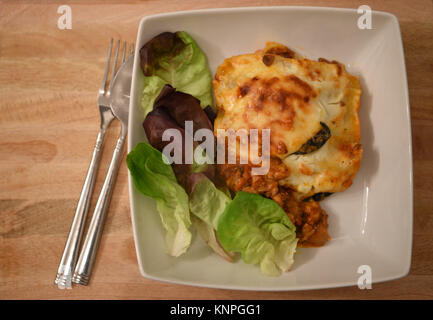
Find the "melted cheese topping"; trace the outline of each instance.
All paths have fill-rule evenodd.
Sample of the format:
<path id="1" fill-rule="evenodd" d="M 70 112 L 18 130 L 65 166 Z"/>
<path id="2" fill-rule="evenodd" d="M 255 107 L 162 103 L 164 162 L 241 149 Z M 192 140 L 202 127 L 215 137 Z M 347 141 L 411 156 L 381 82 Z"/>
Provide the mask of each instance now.
<path id="1" fill-rule="evenodd" d="M 323 60 L 315 61 L 296 56 L 292 51 L 277 43 L 268 43 L 266 48 L 255 53 L 236 56 L 227 59 L 219 66 L 213 82 L 218 115 L 215 121 L 215 133 L 220 129 L 271 129 L 270 157 L 279 157 L 290 170 L 290 175 L 278 183 L 296 190 L 301 199 L 319 192 L 333 192 L 342 191 L 351 185 L 352 180 L 359 168 L 362 155 L 358 114 L 359 102 L 361 91 L 358 78 L 350 75 L 340 63 Z M 292 154 L 322 129 L 321 122 L 326 124 L 331 132 L 331 137 L 320 149 L 304 155 Z"/>

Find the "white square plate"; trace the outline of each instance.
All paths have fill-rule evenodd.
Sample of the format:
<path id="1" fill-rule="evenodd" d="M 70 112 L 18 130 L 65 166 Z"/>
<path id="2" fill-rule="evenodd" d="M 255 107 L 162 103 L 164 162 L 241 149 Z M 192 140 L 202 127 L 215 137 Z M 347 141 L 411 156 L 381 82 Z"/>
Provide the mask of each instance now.
<path id="1" fill-rule="evenodd" d="M 298 248 L 292 270 L 277 278 L 261 276 L 259 268 L 242 262 L 228 263 L 212 252 L 197 235 L 187 253 L 178 258 L 169 257 L 164 250 L 164 231 L 153 200 L 144 196 L 137 191 L 129 177 L 132 222 L 139 265 L 142 275 L 152 279 L 208 287 L 251 290 L 299 290 L 356 285 L 360 276 L 357 269 L 364 264 L 370 267 L 373 282 L 385 281 L 405 276 L 409 271 L 411 262 L 413 201 L 411 138 L 408 92 L 401 35 L 397 18 L 389 13 L 372 12 L 372 29 L 359 29 L 357 23 L 360 16 L 356 10 L 306 7 L 259 7 L 252 8 L 218 9 L 171 13 L 145 17 L 140 22 L 136 44 L 137 52 L 151 38 L 164 31 L 186 31 L 193 37 L 207 56 L 212 74 L 223 60 L 234 55 L 253 52 L 264 47 L 266 41 L 275 41 L 284 44 L 311 59 L 322 57 L 344 63 L 349 72 L 360 77 L 362 90 L 360 114 L 362 143 L 364 152 L 361 168 L 350 188 L 325 200 L 321 204 L 329 215 L 329 232 L 332 239 L 322 248 Z M 137 53 L 134 63 L 130 107 L 128 152 L 139 142 L 146 141 L 142 125 L 143 117 L 139 106 L 143 84 L 143 77 Z"/>

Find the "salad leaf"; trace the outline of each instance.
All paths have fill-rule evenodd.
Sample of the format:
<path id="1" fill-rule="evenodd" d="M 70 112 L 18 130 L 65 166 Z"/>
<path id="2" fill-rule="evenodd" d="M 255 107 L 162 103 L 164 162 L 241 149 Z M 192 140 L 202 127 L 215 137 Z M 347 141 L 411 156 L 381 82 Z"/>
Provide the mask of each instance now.
<path id="1" fill-rule="evenodd" d="M 163 160 L 164 155 L 147 143 L 139 143 L 127 156 L 126 161 L 136 188 L 142 193 L 156 200 L 157 204 L 157 209 L 160 214 L 163 225 L 166 232 L 166 247 L 169 254 L 176 257 L 184 253 L 188 248 L 191 242 L 191 233 L 189 230 L 191 223 L 189 211 L 189 201 L 188 196 L 183 188 L 178 184 L 172 168 L 167 164 Z"/>
<path id="2" fill-rule="evenodd" d="M 148 113 L 143 123 L 143 127 L 146 133 L 146 135 L 151 146 L 162 152 L 166 146 L 170 143 L 178 149 L 182 151 L 181 156 L 180 163 L 173 163 L 172 167 L 176 176 L 177 180 L 181 186 L 188 190 L 188 180 L 190 175 L 196 172 L 202 172 L 213 181 L 215 178 L 215 167 L 206 163 L 202 164 L 196 163 L 193 157 L 193 164 L 187 164 L 185 160 L 185 153 L 184 142 L 186 138 L 193 140 L 184 129 L 179 126 L 164 107 L 157 107 L 157 108 Z M 166 129 L 177 129 L 180 135 L 180 139 L 167 141 L 162 141 L 163 134 Z M 193 141 L 193 151 L 194 153 L 198 147 L 202 151 L 202 155 L 206 155 L 197 142 Z M 199 110 L 203 113 L 205 112 L 201 109 Z"/>
<path id="3" fill-rule="evenodd" d="M 224 192 L 220 190 L 203 174 L 196 174 L 193 176 L 198 176 L 198 179 L 191 188 L 193 190 L 190 194 L 190 208 L 191 212 L 208 224 L 214 229 L 217 230 L 218 226 L 218 220 L 231 200 Z"/>
<path id="4" fill-rule="evenodd" d="M 169 84 L 178 90 L 192 95 L 196 98 L 200 100 L 201 107 L 212 106 L 212 88 L 211 81 L 212 77 L 209 69 L 207 65 L 207 60 L 205 55 L 195 42 L 186 32 L 179 31 L 175 33 L 167 32 L 159 34 L 144 45 L 140 50 L 140 56 L 142 69 L 146 79 L 141 103 L 144 113 L 144 117 L 152 109 L 153 103 L 161 90 L 164 84 Z"/>
<path id="5" fill-rule="evenodd" d="M 191 215 L 192 224 L 196 229 L 201 237 L 210 248 L 216 253 L 228 262 L 232 262 L 234 257 L 234 253 L 229 252 L 225 251 L 223 247 L 220 244 L 217 238 L 216 231 L 213 227 L 199 218 L 194 215 Z"/>
<path id="6" fill-rule="evenodd" d="M 156 108 L 147 114 L 146 118 L 143 122 L 143 127 L 149 142 L 153 147 L 162 152 L 163 148 L 172 141 L 163 141 L 162 139 L 164 132 L 169 129 L 174 129 L 178 130 L 182 137 L 182 141 L 178 142 L 181 143 L 185 140 L 185 131 L 175 122 L 164 108 Z M 183 154 L 182 162 L 184 163 L 184 156 Z M 182 145 L 179 146 L 182 147 Z"/>
<path id="7" fill-rule="evenodd" d="M 200 106 L 200 101 L 193 96 L 189 94 L 178 91 L 170 85 L 165 85 L 154 103 L 154 108 L 163 107 L 167 110 L 170 115 L 178 124 L 180 126 L 185 129 L 185 121 L 192 121 L 193 125 L 193 134 L 199 129 L 205 128 L 213 131 L 213 126 L 205 111 Z"/>
<path id="8" fill-rule="evenodd" d="M 195 173 L 189 176 L 188 183 L 190 199 L 190 208 L 193 225 L 197 230 L 202 238 L 208 245 L 211 249 L 227 261 L 231 262 L 234 256 L 234 254 L 225 250 L 218 241 L 216 231 L 219 218 L 224 211 L 226 206 L 232 199 L 222 191 L 221 191 L 202 173 Z"/>
<path id="9" fill-rule="evenodd" d="M 213 126 L 205 111 L 201 108 L 198 100 L 191 95 L 178 91 L 169 85 L 164 85 L 154 103 L 154 109 L 147 114 L 143 123 L 143 127 L 146 133 L 147 138 L 152 146 L 162 152 L 165 146 L 169 145 L 177 150 L 182 150 L 179 156 L 175 151 L 172 156 L 165 155 L 178 159 L 177 163 L 173 163 L 172 165 L 178 181 L 183 187 L 187 189 L 187 180 L 189 175 L 198 172 L 202 172 L 213 181 L 215 181 L 215 167 L 213 166 L 214 158 L 215 142 L 211 141 L 214 147 L 206 152 L 197 141 L 193 141 L 194 132 L 200 129 L 207 129 L 213 132 Z M 207 159 L 204 162 L 200 161 L 196 162 L 196 157 L 194 156 L 191 164 L 187 164 L 185 156 L 187 152 L 186 143 L 191 140 L 193 144 L 193 155 L 201 156 L 202 159 Z M 171 141 L 163 141 L 162 136 L 167 129 L 176 129 L 179 134 L 178 138 L 173 137 Z M 193 131 L 185 130 L 185 121 L 192 121 Z"/>
<path id="10" fill-rule="evenodd" d="M 157 76 L 150 76 L 144 78 L 144 85 L 142 93 L 141 104 L 145 117 L 150 111 L 152 111 L 154 103 L 159 94 L 166 83 L 165 81 Z"/>
<path id="11" fill-rule="evenodd" d="M 224 212 L 219 219 L 217 233 L 220 243 L 226 251 L 241 252 L 243 261 L 250 264 L 259 264 L 263 274 L 271 276 L 276 276 L 283 272 L 288 271 L 293 263 L 293 257 L 295 252 L 298 239 L 296 237 L 296 229 L 281 207 L 274 201 L 263 197 L 259 195 L 240 191 L 236 195 L 234 199 L 228 204 Z"/>
<path id="12" fill-rule="evenodd" d="M 207 106 L 204 110 L 210 121 L 213 127 L 214 123 L 215 119 L 216 119 L 217 115 L 213 108 L 209 106 Z"/>

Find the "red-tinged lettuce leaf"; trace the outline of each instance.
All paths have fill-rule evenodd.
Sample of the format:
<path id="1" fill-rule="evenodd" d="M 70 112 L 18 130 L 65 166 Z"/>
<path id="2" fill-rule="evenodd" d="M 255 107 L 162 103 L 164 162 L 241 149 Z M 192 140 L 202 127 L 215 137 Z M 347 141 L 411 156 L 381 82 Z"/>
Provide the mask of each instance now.
<path id="1" fill-rule="evenodd" d="M 147 115 L 143 123 L 143 127 L 149 142 L 153 147 L 162 152 L 163 148 L 171 141 L 162 141 L 163 134 L 165 130 L 172 129 L 177 129 L 181 133 L 183 140 L 185 137 L 185 132 L 171 117 L 165 108 L 156 108 Z"/>
<path id="2" fill-rule="evenodd" d="M 213 131 L 213 126 L 206 113 L 200 106 L 200 101 L 191 95 L 178 91 L 170 85 L 165 85 L 158 97 L 156 99 L 153 108 L 164 107 L 180 127 L 185 128 L 185 121 L 192 121 L 194 133 L 199 129 L 203 129 L 204 128 Z"/>
<path id="3" fill-rule="evenodd" d="M 186 32 L 180 31 L 175 33 L 167 32 L 161 33 L 146 43 L 140 50 L 141 65 L 145 78 L 142 98 L 141 103 L 145 116 L 152 108 L 153 102 L 158 95 L 164 84 L 169 84 L 174 87 L 179 91 L 190 94 L 199 100 L 202 108 L 209 106 L 213 107 L 212 98 L 212 86 L 211 82 L 212 78 L 207 62 L 206 56 L 191 37 Z"/>
<path id="4" fill-rule="evenodd" d="M 187 182 L 188 184 L 188 177 L 194 173 L 200 172 L 204 174 L 213 181 L 215 178 L 215 167 L 210 164 L 205 164 L 201 165 L 194 162 L 191 164 L 186 164 L 184 144 L 187 139 L 193 142 L 193 151 L 200 146 L 197 142 L 193 141 L 192 137 L 188 135 L 183 128 L 180 127 L 170 115 L 168 111 L 165 107 L 158 107 L 147 115 L 143 123 L 143 127 L 150 144 L 159 151 L 163 152 L 165 147 L 172 142 L 177 149 L 182 151 L 182 159 L 181 163 L 172 163 L 172 166 L 178 181 L 185 189 L 188 189 Z M 176 129 L 180 134 L 181 140 L 176 140 L 172 139 L 168 141 L 163 141 L 163 133 L 169 129 Z M 177 148 L 176 144 L 180 144 Z"/>
<path id="5" fill-rule="evenodd" d="M 214 123 L 215 119 L 216 119 L 217 115 L 213 109 L 212 107 L 208 106 L 204 109 L 204 110 L 210 121 L 213 127 Z"/>
<path id="6" fill-rule="evenodd" d="M 169 32 L 164 32 L 149 40 L 140 50 L 140 55 L 141 65 L 143 72 L 145 76 L 150 76 L 154 74 L 157 69 L 162 67 L 159 64 L 159 60 L 167 55 L 172 54 L 174 55 L 184 50 L 185 48 L 185 44 L 175 33 Z"/>
<path id="7" fill-rule="evenodd" d="M 174 138 L 168 141 L 163 141 L 163 135 L 166 130 L 170 129 L 174 129 L 178 130 L 181 136 L 181 141 L 174 141 L 175 144 L 180 143 L 179 149 L 183 151 L 183 143 L 185 140 L 185 131 L 180 127 L 177 124 L 170 116 L 165 108 L 156 108 L 147 115 L 143 123 L 143 127 L 146 133 L 148 140 L 152 147 L 162 152 L 167 145 L 173 142 Z M 175 163 L 171 164 L 176 176 L 177 180 L 182 187 L 186 188 L 186 180 L 191 171 L 191 164 L 186 164 L 184 151 L 182 153 L 182 163 L 177 164 Z"/>

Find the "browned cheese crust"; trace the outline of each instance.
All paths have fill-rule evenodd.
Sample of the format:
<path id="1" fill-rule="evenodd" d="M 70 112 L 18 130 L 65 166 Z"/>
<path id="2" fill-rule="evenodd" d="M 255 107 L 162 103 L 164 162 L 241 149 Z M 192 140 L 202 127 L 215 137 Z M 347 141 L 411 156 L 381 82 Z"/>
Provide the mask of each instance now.
<path id="1" fill-rule="evenodd" d="M 244 54 L 226 59 L 218 68 L 213 83 L 218 115 L 215 121 L 215 134 L 218 129 L 271 129 L 270 157 L 280 158 L 290 172 L 288 176 L 279 180 L 279 185 L 292 189 L 296 198 L 304 199 L 318 193 L 331 193 L 343 191 L 349 187 L 360 166 L 362 155 L 362 149 L 360 143 L 360 127 L 358 115 L 361 91 L 358 78 L 349 74 L 343 65 L 335 61 L 330 62 L 324 59 L 314 61 L 300 57 L 286 47 L 277 43 L 268 43 L 265 49 L 251 54 Z M 309 146 L 309 141 L 319 141 L 317 134 L 323 133 L 325 129 L 330 131 L 330 136 L 323 140 L 319 149 Z"/>

